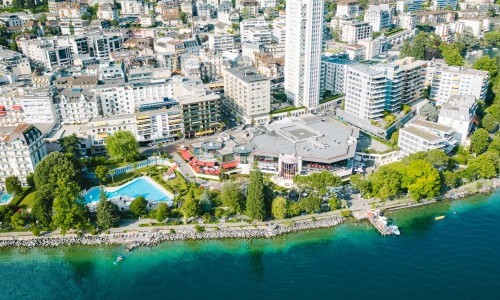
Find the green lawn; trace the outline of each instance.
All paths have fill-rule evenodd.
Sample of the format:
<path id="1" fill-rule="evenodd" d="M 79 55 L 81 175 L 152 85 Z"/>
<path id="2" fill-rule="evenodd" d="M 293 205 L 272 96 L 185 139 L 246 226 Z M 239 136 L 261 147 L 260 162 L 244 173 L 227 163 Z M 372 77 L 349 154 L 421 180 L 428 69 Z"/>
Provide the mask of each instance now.
<path id="1" fill-rule="evenodd" d="M 32 208 L 34 204 L 35 198 L 35 191 L 33 191 L 25 196 L 19 204 L 20 207 L 23 208 Z"/>

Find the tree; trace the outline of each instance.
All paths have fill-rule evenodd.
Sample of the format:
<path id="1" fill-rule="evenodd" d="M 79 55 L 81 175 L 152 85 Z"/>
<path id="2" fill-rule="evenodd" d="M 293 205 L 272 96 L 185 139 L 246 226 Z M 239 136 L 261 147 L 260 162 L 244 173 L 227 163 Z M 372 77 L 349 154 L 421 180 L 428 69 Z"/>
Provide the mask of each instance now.
<path id="1" fill-rule="evenodd" d="M 425 116 L 428 120 L 433 122 L 437 122 L 439 114 L 439 112 L 437 108 L 432 104 L 430 103 L 426 103 L 420 110 L 420 115 Z"/>
<path id="2" fill-rule="evenodd" d="M 202 212 L 205 213 L 209 213 L 212 209 L 213 207 L 211 199 L 209 194 L 207 190 L 204 190 L 204 191 L 200 197 L 199 203 L 199 207 Z"/>
<path id="3" fill-rule="evenodd" d="M 448 45 L 444 44 L 441 46 L 442 54 L 442 55 L 445 61 L 448 65 L 457 66 L 463 66 L 465 61 L 461 53 L 461 50 L 457 47 L 453 45 Z"/>
<path id="4" fill-rule="evenodd" d="M 137 217 L 143 216 L 143 215 L 147 214 L 147 206 L 148 202 L 143 196 L 139 196 L 133 200 L 130 205 L 130 211 Z"/>
<path id="5" fill-rule="evenodd" d="M 499 156 L 498 152 L 489 151 L 489 152 L 484 153 L 473 159 L 468 161 L 467 166 L 468 173 L 472 177 L 468 179 L 477 179 L 477 177 L 482 178 L 492 178 L 497 176 L 499 167 Z"/>
<path id="6" fill-rule="evenodd" d="M 473 133 L 470 138 L 470 152 L 475 154 L 477 155 L 481 154 L 486 151 L 487 148 L 490 140 L 488 131 L 482 128 L 480 128 Z"/>
<path id="7" fill-rule="evenodd" d="M 342 181 L 341 178 L 335 175 L 328 171 L 320 171 L 322 172 L 313 173 L 309 175 L 305 176 L 298 175 L 294 177 L 294 183 L 303 189 L 308 188 L 313 189 L 316 193 L 321 194 L 325 194 L 327 191 L 327 187 L 335 187 L 340 185 Z"/>
<path id="8" fill-rule="evenodd" d="M 119 21 L 117 20 L 111 20 L 110 22 L 111 26 L 115 27 L 115 28 L 119 26 Z"/>
<path id="9" fill-rule="evenodd" d="M 280 196 L 275 198 L 272 203 L 272 210 L 271 208 L 272 216 L 276 219 L 282 219 L 286 218 L 287 212 L 287 200 L 283 197 Z"/>
<path id="10" fill-rule="evenodd" d="M 21 182 L 17 176 L 12 175 L 12 176 L 7 177 L 5 181 L 5 185 L 7 193 L 16 195 L 20 195 L 23 191 L 23 189 L 21 183 Z"/>
<path id="11" fill-rule="evenodd" d="M 481 126 L 486 130 L 491 133 L 495 132 L 497 130 L 498 126 L 498 122 L 494 116 L 490 114 L 486 114 L 482 119 L 481 122 Z"/>
<path id="12" fill-rule="evenodd" d="M 497 30 L 485 33 L 484 35 L 484 39 L 489 46 L 494 47 L 499 46 L 500 44 L 500 29 L 497 29 Z"/>
<path id="13" fill-rule="evenodd" d="M 307 214 L 319 212 L 321 208 L 322 199 L 317 196 L 311 195 L 309 196 L 301 199 L 299 203 L 300 203 L 302 209 L 305 210 Z"/>
<path id="14" fill-rule="evenodd" d="M 265 203 L 264 187 L 262 173 L 258 170 L 253 170 L 251 173 L 246 202 L 246 212 L 248 216 L 253 219 L 260 220 L 264 220 L 266 210 Z"/>
<path id="15" fill-rule="evenodd" d="M 189 17 L 187 13 L 181 11 L 179 14 L 180 19 L 183 24 L 187 24 L 188 20 Z"/>
<path id="16" fill-rule="evenodd" d="M 341 209 L 341 200 L 336 197 L 333 197 L 329 199 L 328 202 L 329 205 L 331 210 Z"/>
<path id="17" fill-rule="evenodd" d="M 65 153 L 72 154 L 76 157 L 80 157 L 80 141 L 76 134 L 71 134 L 71 135 L 63 137 L 57 140 L 61 148 L 61 152 Z"/>
<path id="18" fill-rule="evenodd" d="M 475 69 L 479 70 L 488 71 L 490 75 L 491 79 L 492 78 L 496 77 L 499 71 L 499 67 L 500 61 L 499 63 L 498 58 L 491 58 L 487 55 L 483 55 L 485 56 L 482 56 L 474 62 L 473 67 Z"/>
<path id="19" fill-rule="evenodd" d="M 455 188 L 457 187 L 459 183 L 459 179 L 457 175 L 453 172 L 449 171 L 444 171 L 443 174 L 442 179 L 445 186 L 449 189 Z"/>
<path id="20" fill-rule="evenodd" d="M 479 39 L 475 37 L 473 33 L 469 30 L 465 30 L 464 32 L 458 35 L 457 42 L 463 44 L 465 49 L 463 50 L 471 51 L 479 47 Z"/>
<path id="21" fill-rule="evenodd" d="M 120 211 L 118 205 L 108 200 L 106 193 L 103 188 L 100 191 L 100 199 L 96 209 L 96 222 L 99 227 L 103 230 L 113 227 L 117 226 L 120 220 Z"/>
<path id="22" fill-rule="evenodd" d="M 221 191 L 219 196 L 221 200 L 223 206 L 227 207 L 233 212 L 238 213 L 242 213 L 244 210 L 245 200 L 240 188 L 236 183 L 232 182 L 227 182 L 222 186 Z"/>
<path id="23" fill-rule="evenodd" d="M 500 137 L 495 137 L 491 142 L 488 147 L 488 151 L 495 151 L 499 152 L 500 150 Z"/>
<path id="24" fill-rule="evenodd" d="M 35 188 L 35 186 L 34 173 L 30 173 L 27 175 L 26 182 L 27 180 L 27 185 L 33 188 Z"/>
<path id="25" fill-rule="evenodd" d="M 89 213 L 88 209 L 81 200 L 80 195 L 80 188 L 76 182 L 67 182 L 61 181 L 54 193 L 55 195 L 53 207 L 54 213 L 52 218 L 55 227 L 59 228 L 63 235 L 67 230 L 72 229 L 82 230 L 88 227 L 88 223 Z"/>
<path id="26" fill-rule="evenodd" d="M 34 174 L 34 179 L 36 187 L 39 188 L 48 183 L 54 189 L 56 188 L 59 182 L 78 182 L 81 178 L 81 169 L 69 155 L 58 152 L 53 152 L 48 155 L 36 166 Z"/>
<path id="27" fill-rule="evenodd" d="M 53 193 L 52 189 L 48 184 L 37 189 L 36 193 L 35 191 L 34 204 L 32 210 L 33 217 L 38 221 L 38 224 L 45 228 L 49 227 L 52 221 L 53 207 Z"/>
<path id="28" fill-rule="evenodd" d="M 427 152 L 422 151 L 414 153 L 403 159 L 404 163 L 408 164 L 413 161 L 418 160 L 423 160 L 431 164 L 438 169 L 447 169 L 450 165 L 451 161 L 449 156 L 445 152 L 440 149 L 434 149 Z"/>
<path id="29" fill-rule="evenodd" d="M 192 218 L 190 217 L 195 217 L 198 215 L 199 209 L 198 203 L 195 198 L 194 193 L 192 189 L 190 189 L 184 200 L 184 203 L 182 204 L 181 211 L 184 218 L 185 219 Z"/>
<path id="30" fill-rule="evenodd" d="M 110 171 L 108 167 L 104 165 L 100 165 L 98 166 L 97 166 L 94 172 L 97 178 L 101 184 L 106 182 L 107 181 L 107 177 Z"/>
<path id="31" fill-rule="evenodd" d="M 121 130 L 116 132 L 105 140 L 106 144 L 106 148 L 110 156 L 115 159 L 119 160 L 123 160 L 124 162 L 131 161 L 135 160 L 139 155 L 139 146 L 133 134 L 129 131 L 125 131 Z"/>
<path id="32" fill-rule="evenodd" d="M 369 198 L 370 197 L 371 189 L 371 185 L 370 181 L 365 179 L 359 174 L 355 174 L 350 177 L 350 181 L 352 185 L 360 191 L 361 195 L 365 198 Z"/>
<path id="33" fill-rule="evenodd" d="M 168 205 L 164 202 L 160 202 L 156 207 L 155 212 L 155 217 L 158 222 L 162 222 L 165 221 L 166 218 L 169 217 L 170 213 L 170 209 Z"/>
<path id="34" fill-rule="evenodd" d="M 399 193 L 401 189 L 401 185 L 402 177 L 400 173 L 386 165 L 379 168 L 378 170 L 371 174 L 369 179 L 372 187 L 373 195 L 382 199 L 387 199 L 395 196 Z"/>
<path id="35" fill-rule="evenodd" d="M 70 35 L 74 35 L 75 33 L 74 25 L 71 23 L 70 22 L 69 29 Z"/>
<path id="36" fill-rule="evenodd" d="M 419 32 L 412 41 L 408 40 L 404 43 L 400 53 L 400 57 L 402 58 L 407 57 L 413 57 L 420 60 L 425 59 L 425 50 L 427 43 L 428 34 L 427 34 L 423 32 Z"/>
<path id="37" fill-rule="evenodd" d="M 425 161 L 421 160 L 418 160 L 410 162 L 407 173 L 408 181 L 410 183 L 408 186 L 408 190 L 411 196 L 416 200 L 432 198 L 438 195 L 441 187 L 440 175 L 438 171 L 429 163 Z"/>
<path id="38" fill-rule="evenodd" d="M 27 222 L 26 221 L 27 217 L 26 213 L 23 212 L 19 210 L 11 216 L 11 221 L 10 219 L 11 226 L 15 229 L 19 230 L 23 229 Z"/>

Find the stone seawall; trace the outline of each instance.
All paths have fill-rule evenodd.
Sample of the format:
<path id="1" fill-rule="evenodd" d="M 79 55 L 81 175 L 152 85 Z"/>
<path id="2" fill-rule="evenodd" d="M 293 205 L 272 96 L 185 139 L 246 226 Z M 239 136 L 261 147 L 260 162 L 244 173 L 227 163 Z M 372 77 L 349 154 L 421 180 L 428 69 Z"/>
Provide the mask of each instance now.
<path id="1" fill-rule="evenodd" d="M 326 217 L 313 221 L 296 221 L 292 226 L 276 225 L 272 225 L 254 228 L 249 225 L 244 227 L 224 227 L 220 228 L 205 226 L 203 232 L 198 232 L 192 227 L 173 227 L 166 229 L 162 229 L 156 228 L 149 231 L 144 231 L 103 234 L 95 236 L 90 235 L 86 235 L 79 237 L 73 234 L 73 236 L 66 236 L 54 235 L 42 237 L 26 236 L 6 236 L 0 237 L 0 248 L 13 247 L 23 247 L 27 248 L 42 247 L 54 247 L 68 245 L 94 245 L 129 244 L 128 248 L 133 248 L 149 246 L 154 246 L 167 241 L 195 240 L 234 239 L 273 238 L 280 235 L 301 231 L 333 227 L 340 224 L 345 221 L 345 218 L 337 217 Z"/>

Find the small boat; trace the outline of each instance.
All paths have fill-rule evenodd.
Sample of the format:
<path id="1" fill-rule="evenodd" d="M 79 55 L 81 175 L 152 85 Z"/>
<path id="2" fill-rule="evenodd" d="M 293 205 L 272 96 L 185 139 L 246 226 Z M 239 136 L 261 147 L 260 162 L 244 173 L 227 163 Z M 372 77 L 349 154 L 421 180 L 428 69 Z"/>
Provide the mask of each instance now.
<path id="1" fill-rule="evenodd" d="M 114 262 L 112 262 L 116 265 L 123 260 L 123 256 L 119 256 L 115 259 L 117 260 Z"/>
<path id="2" fill-rule="evenodd" d="M 446 216 L 443 215 L 435 217 L 435 220 L 441 220 L 445 218 L 445 217 Z"/>

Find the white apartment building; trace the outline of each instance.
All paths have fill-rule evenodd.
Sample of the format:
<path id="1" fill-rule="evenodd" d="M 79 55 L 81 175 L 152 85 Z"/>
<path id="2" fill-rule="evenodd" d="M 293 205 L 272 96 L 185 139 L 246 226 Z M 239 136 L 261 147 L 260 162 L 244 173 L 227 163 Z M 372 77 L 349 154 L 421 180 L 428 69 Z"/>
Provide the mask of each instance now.
<path id="1" fill-rule="evenodd" d="M 416 12 L 422 10 L 422 6 L 424 2 L 424 0 L 401 0 L 396 2 L 396 11 L 400 13 L 409 12 Z"/>
<path id="2" fill-rule="evenodd" d="M 417 27 L 416 26 L 417 24 L 414 15 L 405 13 L 398 16 L 398 27 L 409 30 L 412 30 Z"/>
<path id="3" fill-rule="evenodd" d="M 404 104 L 412 104 L 412 102 L 419 100 L 423 98 L 423 91 L 425 87 L 425 83 L 427 63 L 426 61 L 416 60 L 412 57 L 405 57 L 407 58 L 400 59 L 393 62 L 393 64 L 399 66 L 402 72 L 401 76 L 402 87 L 401 102 Z"/>
<path id="4" fill-rule="evenodd" d="M 478 100 L 484 100 L 486 96 L 489 82 L 489 74 L 485 71 L 471 69 L 467 69 L 463 67 L 442 65 L 432 62 L 430 62 L 427 68 L 426 84 L 431 87 L 430 94 L 430 100 L 436 101 L 436 105 L 442 106 L 452 95 L 469 95 L 473 96 Z"/>
<path id="5" fill-rule="evenodd" d="M 160 103 L 167 101 L 167 99 L 172 97 L 172 86 L 170 82 L 165 79 L 156 79 L 151 81 L 135 82 L 130 82 L 126 84 L 105 84 L 94 89 L 97 99 L 101 106 L 102 116 L 109 116 L 121 114 L 131 114 L 140 109 L 144 105 Z"/>
<path id="6" fill-rule="evenodd" d="M 5 126 L 16 126 L 23 123 L 36 124 L 56 124 L 56 119 L 55 112 L 52 104 L 53 90 L 45 88 L 41 89 L 21 88 L 14 88 L 7 86 L 0 90 L 0 127 Z"/>
<path id="7" fill-rule="evenodd" d="M 458 144 L 458 142 L 454 136 L 454 129 L 451 127 L 432 122 L 427 121 L 420 119 L 414 119 L 405 125 L 405 127 L 400 129 L 399 132 L 398 146 L 400 150 L 400 155 L 404 157 L 417 152 L 424 151 L 429 151 L 435 149 L 440 149 L 448 153 L 452 151 Z"/>
<path id="8" fill-rule="evenodd" d="M 16 82 L 20 76 L 26 76 L 31 75 L 31 69 L 29 61 L 27 57 L 17 52 L 6 49 L 0 45 L 0 82 L 4 82 L 8 84 Z"/>
<path id="9" fill-rule="evenodd" d="M 382 4 L 378 5 L 369 5 L 364 14 L 364 21 L 369 23 L 373 28 L 373 32 L 379 32 L 383 29 L 390 28 L 392 23 L 391 10 L 390 6 L 387 4 Z"/>
<path id="10" fill-rule="evenodd" d="M 91 119 L 102 115 L 100 106 L 97 100 L 95 93 L 86 89 L 61 89 L 54 97 L 54 106 L 60 124 L 86 124 Z"/>
<path id="11" fill-rule="evenodd" d="M 456 137 L 460 144 L 464 145 L 468 136 L 471 132 L 474 125 L 473 121 L 475 117 L 478 105 L 476 100 L 473 96 L 463 95 L 450 96 L 450 99 L 444 103 L 440 110 L 438 122 L 440 124 L 452 127 L 457 134 Z"/>
<path id="12" fill-rule="evenodd" d="M 257 70 L 252 67 L 247 67 L 245 68 L 229 68 L 224 71 L 224 89 L 225 95 L 231 107 L 233 107 L 242 117 L 246 124 L 251 124 L 253 117 L 269 114 L 271 101 L 270 96 L 270 79 L 267 78 L 259 74 Z"/>
<path id="13" fill-rule="evenodd" d="M 276 6 L 277 2 L 276 0 L 259 0 L 260 6 L 261 9 L 270 8 L 274 8 Z"/>
<path id="14" fill-rule="evenodd" d="M 33 125 L 21 124 L 21 125 L 10 127 L 0 127 L 0 187 L 5 187 L 5 182 L 6 178 L 13 175 L 18 177 L 23 184 L 27 184 L 27 176 L 34 171 L 35 167 L 47 154 L 45 143 L 42 132 Z"/>
<path id="15" fill-rule="evenodd" d="M 97 15 L 98 19 L 103 20 L 117 20 L 118 18 L 118 10 L 116 6 L 112 3 L 106 3 L 102 4 L 99 4 Z"/>
<path id="16" fill-rule="evenodd" d="M 346 73 L 347 65 L 353 63 L 352 60 L 333 57 L 323 57 L 321 63 L 321 80 L 320 93 L 323 94 L 327 90 L 331 92 L 331 94 L 345 94 L 345 77 Z"/>
<path id="17" fill-rule="evenodd" d="M 126 16 L 138 16 L 140 15 L 148 12 L 154 8 L 152 4 L 148 2 L 141 0 L 119 0 L 118 3 L 120 3 L 121 7 L 121 15 Z"/>
<path id="18" fill-rule="evenodd" d="M 425 71 L 426 62 L 422 61 L 416 61 L 412 58 L 406 58 L 390 63 L 384 63 L 375 65 L 361 64 L 353 64 L 347 65 L 345 80 L 345 111 L 350 114 L 362 119 L 369 120 L 382 117 L 384 110 L 395 112 L 400 110 L 402 104 L 409 104 L 422 98 L 422 92 L 425 85 Z"/>
<path id="19" fill-rule="evenodd" d="M 134 114 L 126 114 L 124 115 L 115 115 L 111 116 L 101 117 L 94 118 L 88 122 L 88 126 L 87 133 L 90 140 L 92 154 L 101 154 L 106 152 L 105 147 L 105 139 L 109 136 L 118 131 L 130 131 L 137 138 L 137 126 L 136 119 Z"/>
<path id="20" fill-rule="evenodd" d="M 272 33 L 271 29 L 267 26 L 263 27 L 256 27 L 250 28 L 244 32 L 245 35 L 243 35 L 243 31 L 241 37 L 243 42 L 262 45 L 269 44 L 272 42 Z"/>
<path id="21" fill-rule="evenodd" d="M 221 52 L 235 49 L 235 44 L 234 37 L 233 35 L 219 34 L 208 34 L 209 39 L 208 42 L 208 46 L 210 50 L 217 52 Z"/>
<path id="22" fill-rule="evenodd" d="M 347 65 L 345 80 L 345 111 L 350 114 L 362 119 L 368 120 L 378 118 L 382 116 L 386 106 L 386 85 L 387 80 L 384 71 L 371 68 L 367 65 L 357 64 Z"/>
<path id="23" fill-rule="evenodd" d="M 254 27 L 269 27 L 269 23 L 266 21 L 264 17 L 256 17 L 258 18 L 253 18 L 245 19 L 240 22 L 240 31 L 242 35 L 247 30 Z"/>
<path id="24" fill-rule="evenodd" d="M 320 0 L 288 0 L 286 8 L 286 30 L 285 53 L 285 82 L 284 86 L 287 97 L 297 107 L 303 106 L 309 109 L 315 109 L 319 103 L 319 99 L 321 64 L 323 29 L 324 1 Z"/>
<path id="25" fill-rule="evenodd" d="M 284 19 L 275 19 L 273 22 L 273 37 L 277 43 L 282 44 L 284 44 L 286 40 L 286 24 Z"/>
<path id="26" fill-rule="evenodd" d="M 137 125 L 137 141 L 142 142 L 153 141 L 157 142 L 172 141 L 179 137 L 184 136 L 183 112 L 180 107 L 173 107 L 168 109 L 161 109 L 139 112 L 135 114 L 135 117 Z"/>
<path id="27" fill-rule="evenodd" d="M 350 21 L 352 22 L 347 22 L 343 24 L 341 31 L 342 31 L 341 37 L 341 41 L 347 42 L 349 44 L 356 44 L 360 40 L 367 39 L 372 37 L 372 26 L 367 22 Z"/>
<path id="28" fill-rule="evenodd" d="M 337 4 L 337 8 L 335 16 L 338 17 L 356 17 L 358 16 L 360 12 L 359 3 L 357 0 L 339 0 Z"/>
<path id="29" fill-rule="evenodd" d="M 66 66 L 71 65 L 72 61 L 71 48 L 68 46 L 56 46 L 51 40 L 37 39 L 27 40 L 21 41 L 23 45 L 20 47 L 23 52 L 29 59 L 32 63 L 38 66 L 51 70 L 56 67 L 62 66 Z"/>

